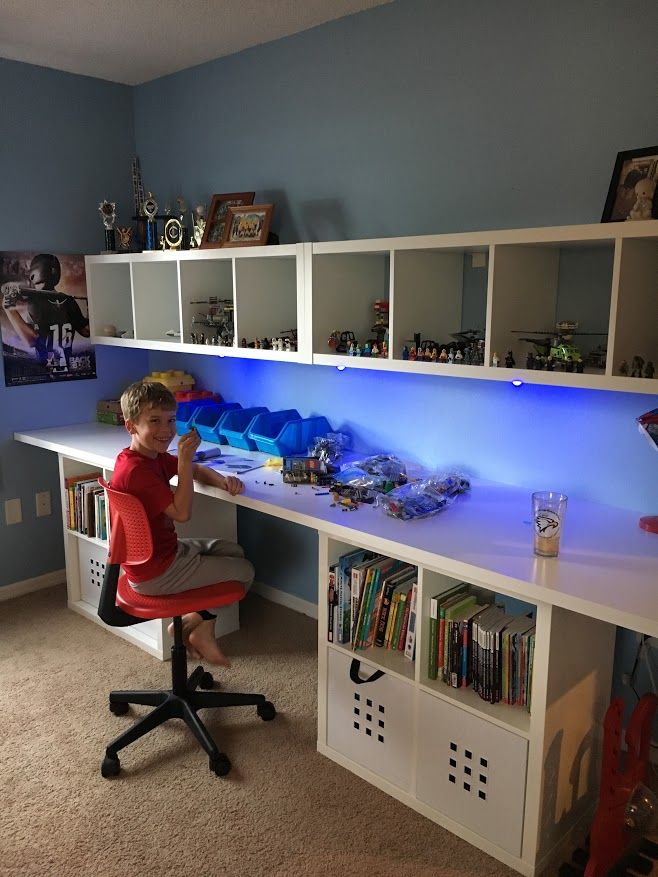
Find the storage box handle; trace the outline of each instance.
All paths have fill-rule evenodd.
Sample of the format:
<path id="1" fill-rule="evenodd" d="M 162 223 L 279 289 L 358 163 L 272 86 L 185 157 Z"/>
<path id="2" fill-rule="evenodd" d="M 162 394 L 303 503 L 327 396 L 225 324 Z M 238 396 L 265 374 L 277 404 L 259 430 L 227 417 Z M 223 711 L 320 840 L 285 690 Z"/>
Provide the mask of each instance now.
<path id="1" fill-rule="evenodd" d="M 377 670 L 369 677 L 365 679 L 360 678 L 359 674 L 361 662 L 358 659 L 354 658 L 351 663 L 350 670 L 350 679 L 356 684 L 361 684 L 375 681 L 385 674 L 382 670 Z"/>

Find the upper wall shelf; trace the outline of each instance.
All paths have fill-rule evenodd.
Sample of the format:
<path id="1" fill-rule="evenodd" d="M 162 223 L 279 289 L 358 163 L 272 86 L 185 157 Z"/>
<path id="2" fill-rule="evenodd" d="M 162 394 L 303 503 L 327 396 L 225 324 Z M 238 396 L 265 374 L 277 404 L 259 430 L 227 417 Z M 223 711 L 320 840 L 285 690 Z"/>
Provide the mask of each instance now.
<path id="1" fill-rule="evenodd" d="M 518 378 L 528 383 L 645 393 L 658 393 L 658 377 L 647 377 L 647 363 L 658 365 L 658 220 L 647 221 L 291 245 L 244 250 L 217 250 L 86 257 L 93 339 L 98 343 L 207 354 L 504 381 Z M 404 359 L 417 334 L 436 343 L 438 355 L 457 333 L 478 328 L 485 338 L 474 364 Z M 229 347 L 190 343 L 209 297 L 228 300 L 235 310 L 235 342 Z M 528 368 L 543 339 L 552 339 L 558 324 L 578 323 L 572 340 L 558 339 L 577 348 L 584 364 L 569 371 L 554 361 L 553 370 Z M 362 344 L 374 337 L 375 305 L 388 315 L 388 349 L 386 357 L 351 356 L 333 351 L 327 342 L 332 332 L 351 333 Z M 241 347 L 241 339 L 274 338 L 290 328 L 298 333 L 298 352 Z M 135 336 L 131 338 L 110 338 L 102 330 L 108 323 Z M 630 376 L 636 355 L 643 359 L 642 377 Z M 514 368 L 504 367 L 508 351 L 513 352 Z M 205 338 L 216 333 L 211 320 Z"/>

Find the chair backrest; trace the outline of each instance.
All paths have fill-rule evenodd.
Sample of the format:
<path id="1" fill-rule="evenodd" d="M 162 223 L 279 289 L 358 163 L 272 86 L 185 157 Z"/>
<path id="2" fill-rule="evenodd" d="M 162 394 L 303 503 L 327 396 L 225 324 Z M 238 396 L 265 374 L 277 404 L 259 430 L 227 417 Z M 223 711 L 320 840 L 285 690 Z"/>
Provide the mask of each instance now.
<path id="1" fill-rule="evenodd" d="M 100 477 L 99 484 L 106 490 L 109 503 L 110 521 L 110 539 L 109 562 L 121 564 L 125 563 L 138 564 L 148 561 L 154 552 L 150 525 L 143 505 L 137 497 L 114 489 Z"/>
<path id="2" fill-rule="evenodd" d="M 116 605 L 117 589 L 122 563 L 143 563 L 151 558 L 153 551 L 151 531 L 143 505 L 136 497 L 113 489 L 100 477 L 97 482 L 106 490 L 109 503 L 110 525 L 110 544 L 103 582 L 99 599 L 98 614 L 102 621 L 111 626 L 124 627 L 139 623 L 144 620 L 128 614 Z"/>

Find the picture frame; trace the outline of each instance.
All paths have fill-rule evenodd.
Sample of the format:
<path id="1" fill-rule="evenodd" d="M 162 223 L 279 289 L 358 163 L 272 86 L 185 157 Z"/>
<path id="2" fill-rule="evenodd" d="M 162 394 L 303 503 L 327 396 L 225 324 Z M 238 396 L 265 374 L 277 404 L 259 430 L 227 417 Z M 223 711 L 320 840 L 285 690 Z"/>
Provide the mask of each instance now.
<path id="1" fill-rule="evenodd" d="M 274 204 L 262 204 L 264 205 L 230 206 L 227 211 L 223 246 L 228 247 L 251 246 L 258 246 L 267 244 L 274 208 Z"/>
<path id="2" fill-rule="evenodd" d="M 601 220 L 601 222 L 629 221 L 647 219 L 658 219 L 658 146 L 618 152 Z"/>
<path id="3" fill-rule="evenodd" d="M 228 207 L 252 205 L 255 197 L 255 192 L 239 192 L 235 193 L 214 194 L 209 209 L 200 248 L 218 248 L 222 246 L 225 235 L 225 223 Z"/>

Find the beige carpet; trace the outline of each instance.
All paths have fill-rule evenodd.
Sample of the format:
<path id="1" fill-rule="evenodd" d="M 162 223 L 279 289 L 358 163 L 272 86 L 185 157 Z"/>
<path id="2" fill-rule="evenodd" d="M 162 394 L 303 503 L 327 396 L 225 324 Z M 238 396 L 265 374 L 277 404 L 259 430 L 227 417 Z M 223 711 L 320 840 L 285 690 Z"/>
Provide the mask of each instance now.
<path id="1" fill-rule="evenodd" d="M 65 590 L 59 587 L 0 603 L 0 876 L 5 877 L 152 877 L 212 877 L 312 875 L 380 877 L 508 877 L 516 873 L 316 753 L 316 624 L 312 620 L 250 594 L 242 605 L 242 630 L 222 640 L 235 665 L 222 675 L 227 689 L 265 692 L 279 710 L 274 722 L 263 723 L 252 708 L 201 713 L 234 767 L 227 778 L 218 778 L 208 771 L 208 760 L 182 722 L 169 722 L 121 753 L 122 773 L 109 781 L 99 775 L 105 744 L 130 723 L 130 715 L 115 718 L 107 708 L 109 688 L 150 688 L 167 684 L 169 667 L 65 608 Z"/>

